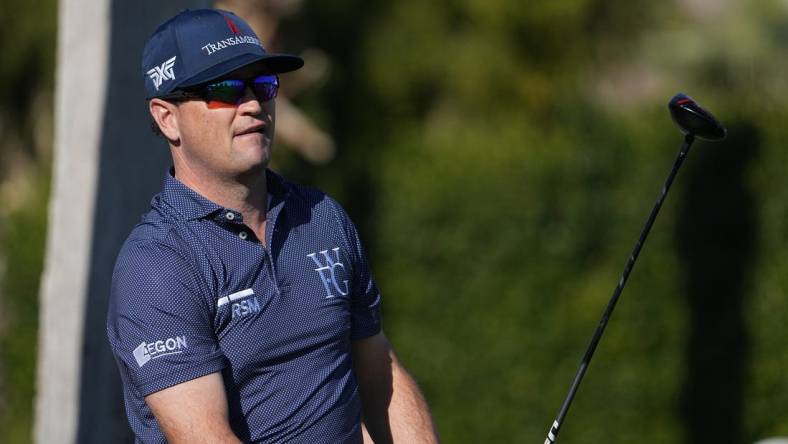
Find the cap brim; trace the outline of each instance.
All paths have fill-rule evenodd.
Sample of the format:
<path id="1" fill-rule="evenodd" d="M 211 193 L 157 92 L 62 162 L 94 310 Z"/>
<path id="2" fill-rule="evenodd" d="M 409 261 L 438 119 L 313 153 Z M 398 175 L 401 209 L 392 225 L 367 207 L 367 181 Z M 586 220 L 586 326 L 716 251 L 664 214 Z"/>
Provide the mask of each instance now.
<path id="1" fill-rule="evenodd" d="M 266 54 L 262 56 L 258 54 L 244 54 L 216 65 L 206 70 L 191 78 L 184 80 L 176 89 L 200 85 L 221 77 L 234 71 L 241 70 L 249 70 L 249 73 L 261 72 L 284 73 L 293 71 L 301 68 L 304 64 L 303 59 L 295 55 L 283 54 Z"/>
<path id="2" fill-rule="evenodd" d="M 286 54 L 266 54 L 262 59 L 229 71 L 225 74 L 229 74 L 236 70 L 242 75 L 253 75 L 259 72 L 274 73 L 287 73 L 301 68 L 304 64 L 304 60 L 297 56 Z"/>

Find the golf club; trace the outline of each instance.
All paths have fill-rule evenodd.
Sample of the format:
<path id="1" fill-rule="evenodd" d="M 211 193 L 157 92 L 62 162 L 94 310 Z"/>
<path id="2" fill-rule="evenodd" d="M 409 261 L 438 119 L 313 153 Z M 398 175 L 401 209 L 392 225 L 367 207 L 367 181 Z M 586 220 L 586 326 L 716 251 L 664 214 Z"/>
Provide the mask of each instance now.
<path id="1" fill-rule="evenodd" d="M 622 274 L 597 327 L 573 380 L 568 393 L 549 431 L 544 444 L 552 444 L 556 442 L 560 429 L 589 364 L 636 260 L 661 207 L 672 183 L 678 171 L 689 151 L 695 137 L 711 141 L 723 140 L 727 131 L 713 116 L 690 97 L 682 93 L 678 93 L 670 101 L 668 106 L 673 120 L 684 135 L 684 140 L 677 157 L 635 245 L 629 257 Z"/>

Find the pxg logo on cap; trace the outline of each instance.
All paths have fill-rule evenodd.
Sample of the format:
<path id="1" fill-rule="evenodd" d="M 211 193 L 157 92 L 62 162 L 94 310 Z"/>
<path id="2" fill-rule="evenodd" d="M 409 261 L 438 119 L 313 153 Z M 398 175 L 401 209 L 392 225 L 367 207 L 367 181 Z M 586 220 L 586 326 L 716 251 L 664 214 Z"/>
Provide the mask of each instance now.
<path id="1" fill-rule="evenodd" d="M 145 81 L 146 98 L 164 96 L 176 90 L 204 84 L 240 68 L 252 65 L 264 72 L 283 73 L 295 70 L 303 66 L 303 60 L 296 55 L 267 53 L 255 33 L 247 23 L 231 12 L 212 9 L 184 10 L 160 25 L 148 41 L 143 52 L 142 68 Z"/>
<path id="2" fill-rule="evenodd" d="M 164 81 L 169 80 L 175 80 L 174 69 L 173 71 L 176 56 L 174 56 L 166 61 L 160 66 L 156 66 L 148 71 L 147 73 L 153 82 L 155 88 L 158 92 L 159 87 Z"/>

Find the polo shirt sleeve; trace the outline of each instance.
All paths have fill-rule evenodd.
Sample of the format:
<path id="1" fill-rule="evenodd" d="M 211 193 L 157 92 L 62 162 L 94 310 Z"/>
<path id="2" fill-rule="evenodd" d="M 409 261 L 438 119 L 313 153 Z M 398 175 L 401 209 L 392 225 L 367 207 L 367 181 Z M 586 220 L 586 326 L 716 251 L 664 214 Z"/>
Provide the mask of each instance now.
<path id="1" fill-rule="evenodd" d="M 213 328 L 211 305 L 207 303 L 208 286 L 183 257 L 172 247 L 151 241 L 126 242 L 119 256 L 113 275 L 108 317 L 108 339 L 119 366 L 131 385 L 143 396 L 223 369 L 226 364 Z"/>
<path id="2" fill-rule="evenodd" d="M 373 336 L 381 331 L 381 294 L 374 279 L 367 257 L 366 253 L 356 228 L 352 221 L 344 210 L 339 204 L 332 200 L 333 205 L 338 212 L 353 260 L 353 277 L 351 311 L 351 340 L 361 339 Z"/>

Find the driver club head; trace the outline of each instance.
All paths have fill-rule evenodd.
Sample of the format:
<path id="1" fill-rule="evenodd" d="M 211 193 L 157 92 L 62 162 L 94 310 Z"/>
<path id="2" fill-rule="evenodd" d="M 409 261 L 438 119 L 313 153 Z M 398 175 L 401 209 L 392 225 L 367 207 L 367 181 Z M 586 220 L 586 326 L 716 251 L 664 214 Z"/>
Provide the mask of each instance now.
<path id="1" fill-rule="evenodd" d="M 668 106 L 673 120 L 684 135 L 692 135 L 704 140 L 713 141 L 718 141 L 724 139 L 726 135 L 726 128 L 717 121 L 712 114 L 699 105 L 695 100 L 683 93 L 677 93 L 670 101 Z"/>

